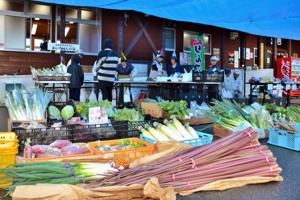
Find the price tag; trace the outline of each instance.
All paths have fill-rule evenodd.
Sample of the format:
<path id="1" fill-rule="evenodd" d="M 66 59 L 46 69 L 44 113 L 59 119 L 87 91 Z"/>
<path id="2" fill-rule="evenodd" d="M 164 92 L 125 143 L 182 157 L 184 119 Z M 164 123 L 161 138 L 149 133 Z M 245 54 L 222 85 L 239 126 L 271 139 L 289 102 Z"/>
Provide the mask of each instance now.
<path id="1" fill-rule="evenodd" d="M 276 90 L 281 90 L 282 89 L 282 85 L 281 84 L 277 84 L 276 86 Z"/>
<path id="2" fill-rule="evenodd" d="M 297 90 L 297 88 L 296 84 L 292 84 L 292 90 Z"/>
<path id="3" fill-rule="evenodd" d="M 267 86 L 267 90 L 273 90 L 273 84 L 268 84 Z"/>
<path id="4" fill-rule="evenodd" d="M 290 90 L 290 84 L 286 84 L 286 90 Z"/>

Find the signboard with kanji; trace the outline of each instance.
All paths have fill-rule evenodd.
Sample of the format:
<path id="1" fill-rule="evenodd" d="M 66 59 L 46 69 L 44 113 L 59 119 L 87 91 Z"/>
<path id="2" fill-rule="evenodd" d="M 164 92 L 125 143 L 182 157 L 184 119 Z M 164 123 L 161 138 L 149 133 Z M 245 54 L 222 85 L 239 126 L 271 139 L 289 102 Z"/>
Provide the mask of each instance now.
<path id="1" fill-rule="evenodd" d="M 195 36 L 190 36 L 190 48 L 189 46 L 191 53 L 191 59 L 192 65 L 197 65 L 199 68 L 200 66 L 202 70 L 205 70 L 205 51 L 204 38 L 203 36 L 199 36 L 193 35 Z"/>

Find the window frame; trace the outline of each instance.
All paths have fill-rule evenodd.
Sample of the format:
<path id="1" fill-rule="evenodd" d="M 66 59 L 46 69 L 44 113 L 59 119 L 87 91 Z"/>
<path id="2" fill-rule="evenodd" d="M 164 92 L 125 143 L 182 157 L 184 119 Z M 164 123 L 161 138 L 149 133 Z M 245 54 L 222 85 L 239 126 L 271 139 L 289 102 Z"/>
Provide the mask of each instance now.
<path id="1" fill-rule="evenodd" d="M 172 30 L 174 34 L 173 42 L 174 46 L 173 50 L 172 48 L 167 48 L 165 45 L 165 51 L 173 51 L 173 53 L 176 49 L 176 29 L 175 28 L 171 28 L 167 27 L 166 26 L 165 31 L 168 30 Z M 166 42 L 166 38 L 165 36 L 165 40 Z M 166 46 L 166 43 L 165 44 Z"/>

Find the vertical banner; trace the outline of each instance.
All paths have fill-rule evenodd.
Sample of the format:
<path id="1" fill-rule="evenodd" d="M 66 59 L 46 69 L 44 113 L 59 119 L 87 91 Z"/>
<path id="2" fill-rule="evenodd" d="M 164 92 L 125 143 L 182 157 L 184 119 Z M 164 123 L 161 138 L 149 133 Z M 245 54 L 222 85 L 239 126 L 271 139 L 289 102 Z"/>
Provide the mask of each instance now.
<path id="1" fill-rule="evenodd" d="M 198 36 L 194 35 L 196 36 L 190 36 L 190 41 L 191 59 L 192 65 L 196 65 L 200 67 L 201 67 L 202 70 L 205 70 L 205 52 L 204 37 L 202 36 Z"/>

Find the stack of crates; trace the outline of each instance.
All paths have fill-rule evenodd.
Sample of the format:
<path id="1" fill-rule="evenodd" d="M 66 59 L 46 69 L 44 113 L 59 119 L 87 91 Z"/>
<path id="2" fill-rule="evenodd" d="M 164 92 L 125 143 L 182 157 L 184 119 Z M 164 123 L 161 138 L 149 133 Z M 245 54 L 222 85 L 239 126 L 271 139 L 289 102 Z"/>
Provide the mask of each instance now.
<path id="1" fill-rule="evenodd" d="M 0 168 L 3 168 L 10 164 L 14 164 L 15 162 L 16 156 L 18 153 L 18 140 L 16 134 L 13 132 L 0 132 Z M 12 185 L 13 181 L 12 179 L 2 179 L 4 178 L 4 174 L 2 173 L 0 173 L 0 189 L 8 186 Z"/>

